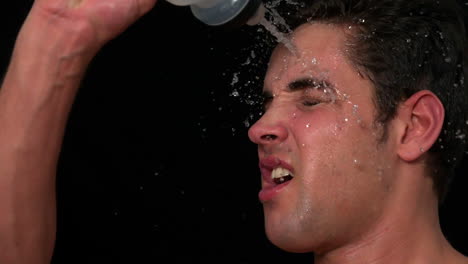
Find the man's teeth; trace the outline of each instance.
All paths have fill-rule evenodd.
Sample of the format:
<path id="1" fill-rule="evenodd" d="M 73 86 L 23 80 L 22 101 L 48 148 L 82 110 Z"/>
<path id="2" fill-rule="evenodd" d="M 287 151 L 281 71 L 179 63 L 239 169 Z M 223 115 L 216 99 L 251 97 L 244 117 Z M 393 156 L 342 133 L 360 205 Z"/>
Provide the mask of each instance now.
<path id="1" fill-rule="evenodd" d="M 273 170 L 271 176 L 274 182 L 278 184 L 291 180 L 294 176 L 290 171 L 284 168 L 278 167 Z"/>

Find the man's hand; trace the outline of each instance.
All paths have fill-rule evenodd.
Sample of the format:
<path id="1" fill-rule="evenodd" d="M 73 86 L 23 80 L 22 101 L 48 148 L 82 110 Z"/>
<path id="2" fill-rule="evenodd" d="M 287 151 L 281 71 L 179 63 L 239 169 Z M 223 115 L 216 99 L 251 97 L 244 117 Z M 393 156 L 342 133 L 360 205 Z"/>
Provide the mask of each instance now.
<path id="1" fill-rule="evenodd" d="M 123 32 L 130 25 L 155 6 L 156 0 L 36 0 L 33 5 L 31 12 L 32 15 L 38 15 L 50 23 L 62 27 L 68 27 L 69 30 L 80 30 L 79 34 L 83 34 L 83 45 L 91 45 L 100 47 L 108 41 Z"/>

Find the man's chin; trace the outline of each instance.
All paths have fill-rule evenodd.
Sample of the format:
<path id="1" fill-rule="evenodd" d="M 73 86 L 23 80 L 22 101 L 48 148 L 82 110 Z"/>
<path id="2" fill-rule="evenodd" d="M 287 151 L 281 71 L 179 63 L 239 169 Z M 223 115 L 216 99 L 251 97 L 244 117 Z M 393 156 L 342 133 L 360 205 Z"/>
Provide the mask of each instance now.
<path id="1" fill-rule="evenodd" d="M 298 235 L 283 228 L 278 228 L 270 227 L 266 226 L 265 231 L 267 237 L 272 244 L 281 249 L 288 252 L 293 253 L 308 253 L 313 251 L 313 247 L 310 246 L 310 242 L 303 241 Z"/>

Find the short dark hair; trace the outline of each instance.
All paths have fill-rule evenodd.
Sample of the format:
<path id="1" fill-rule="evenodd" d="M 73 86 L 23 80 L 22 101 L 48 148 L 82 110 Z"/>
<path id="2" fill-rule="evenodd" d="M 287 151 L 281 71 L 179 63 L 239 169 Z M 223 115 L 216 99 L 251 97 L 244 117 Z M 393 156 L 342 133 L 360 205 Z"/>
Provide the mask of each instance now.
<path id="1" fill-rule="evenodd" d="M 429 168 L 433 179 L 436 193 L 441 204 L 444 199 L 458 163 L 463 158 L 466 142 L 465 137 L 468 133 L 468 87 L 465 81 L 467 74 L 467 46 L 463 7 L 454 0 L 311 0 L 303 2 L 299 13 L 287 18 L 288 24 L 293 28 L 310 21 L 314 21 L 353 28 L 347 36 L 348 59 L 364 77 L 369 79 L 374 85 L 374 102 L 377 109 L 376 122 L 383 124 L 386 132 L 386 124 L 395 117 L 398 105 L 417 91 L 429 90 L 435 93 L 444 105 L 446 114 L 442 131 L 435 145 L 429 150 L 430 158 Z"/>

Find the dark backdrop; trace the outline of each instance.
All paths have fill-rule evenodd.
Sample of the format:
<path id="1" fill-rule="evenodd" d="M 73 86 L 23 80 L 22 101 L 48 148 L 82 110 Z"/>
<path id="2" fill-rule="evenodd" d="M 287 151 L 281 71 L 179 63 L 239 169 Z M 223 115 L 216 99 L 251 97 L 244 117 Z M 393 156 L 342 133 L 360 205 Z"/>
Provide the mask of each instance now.
<path id="1" fill-rule="evenodd" d="M 257 165 L 256 146 L 247 139 L 247 128 L 258 118 L 259 110 L 257 97 L 269 52 L 273 42 L 270 35 L 257 26 L 230 30 L 206 26 L 193 17 L 188 7 L 176 7 L 160 0 L 155 8 L 120 36 L 105 46 L 91 64 L 73 107 L 69 121 L 60 158 L 57 183 L 58 199 L 58 234 L 53 263 L 265 263 L 312 263 L 312 255 L 285 253 L 269 243 L 264 234 L 262 208 L 257 197 L 260 181 Z M 468 255 L 468 229 L 466 211 L 467 165 L 459 171 L 445 205 L 440 212 L 444 232 L 457 249 Z M 0 28 L 3 36 L 0 45 L 1 71 L 6 69 L 16 35 L 32 3 L 28 0 L 3 4 Z"/>

